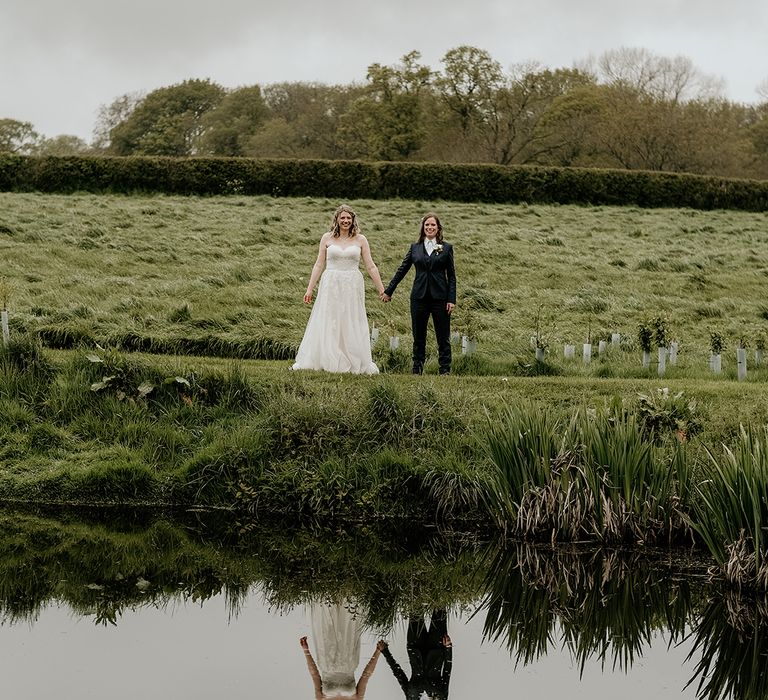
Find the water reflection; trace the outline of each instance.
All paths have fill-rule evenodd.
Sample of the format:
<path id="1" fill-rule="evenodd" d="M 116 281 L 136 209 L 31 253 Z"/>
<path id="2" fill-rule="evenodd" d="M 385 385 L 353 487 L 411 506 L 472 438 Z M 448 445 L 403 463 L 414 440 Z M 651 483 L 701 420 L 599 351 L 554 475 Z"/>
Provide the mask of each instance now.
<path id="1" fill-rule="evenodd" d="M 583 669 L 586 660 L 596 658 L 622 670 L 628 670 L 657 632 L 664 631 L 671 645 L 681 641 L 690 627 L 702 602 L 702 575 L 696 562 L 687 562 L 685 574 L 680 567 L 682 562 L 646 558 L 636 553 L 608 550 L 545 549 L 521 546 L 510 550 L 498 551 L 487 571 L 487 591 L 483 605 L 486 612 L 484 630 L 488 638 L 503 643 L 518 662 L 528 664 L 549 652 L 558 637 Z"/>
<path id="2" fill-rule="evenodd" d="M 273 652 L 301 675 L 290 680 L 318 698 L 343 694 L 370 698 L 416 697 L 448 698 L 448 688 L 471 688 L 479 696 L 501 692 L 486 678 L 473 677 L 481 642 L 506 655 L 516 688 L 523 688 L 523 672 L 565 651 L 575 668 L 573 681 L 588 674 L 593 664 L 625 673 L 649 663 L 653 675 L 660 638 L 671 652 L 681 648 L 689 658 L 670 697 L 695 697 L 708 700 L 750 700 L 768 697 L 768 611 L 764 601 L 753 601 L 708 586 L 704 564 L 688 557 L 650 556 L 621 551 L 510 547 L 430 530 L 407 536 L 380 530 L 325 533 L 237 526 L 194 513 L 179 517 L 81 518 L 66 514 L 7 512 L 0 515 L 0 636 L 20 623 L 34 624 L 46 609 L 63 605 L 97 629 L 131 629 L 137 613 L 149 615 L 181 605 L 224 605 L 223 614 L 233 624 L 257 595 L 291 642 Z M 296 612 L 309 611 L 308 630 L 294 629 Z M 479 625 L 478 638 L 463 637 L 469 619 Z M 453 640 L 463 640 L 454 659 Z M 307 635 L 301 649 L 296 641 Z"/>
<path id="3" fill-rule="evenodd" d="M 413 616 L 408 619 L 407 640 L 407 652 L 411 673 L 410 678 L 402 669 L 393 656 L 387 644 L 382 642 L 382 653 L 399 684 L 407 700 L 417 700 L 424 695 L 432 700 L 447 700 L 452 666 L 452 642 L 447 629 L 447 612 L 443 610 L 433 610 L 427 619 L 421 616 Z"/>
<path id="4" fill-rule="evenodd" d="M 317 700 L 334 700 L 338 698 L 349 698 L 353 700 L 362 700 L 384 645 L 378 642 L 371 657 L 357 680 L 355 674 L 360 662 L 360 652 L 362 628 L 361 611 L 350 601 L 345 599 L 338 602 L 313 601 L 310 606 L 310 614 L 315 656 L 311 653 L 306 636 L 300 638 L 300 645 L 304 653 Z"/>
<path id="5" fill-rule="evenodd" d="M 757 601 L 727 592 L 724 596 L 711 599 L 699 616 L 696 626 L 694 646 L 688 660 L 699 658 L 690 684 L 697 683 L 697 697 L 712 700 L 723 698 L 733 698 L 739 700 L 765 700 L 768 696 L 768 608 L 765 600 Z"/>

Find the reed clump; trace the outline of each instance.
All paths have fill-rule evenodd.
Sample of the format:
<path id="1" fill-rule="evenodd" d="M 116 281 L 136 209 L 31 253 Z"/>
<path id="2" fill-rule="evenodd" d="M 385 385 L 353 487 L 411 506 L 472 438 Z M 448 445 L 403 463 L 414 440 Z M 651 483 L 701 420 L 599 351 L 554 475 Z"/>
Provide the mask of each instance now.
<path id="1" fill-rule="evenodd" d="M 708 459 L 702 464 L 701 479 L 697 486 L 698 498 L 695 504 L 695 527 L 710 551 L 723 577 L 733 586 L 768 590 L 768 456 L 768 425 L 758 428 L 742 426 L 734 447 L 723 445 L 719 451 L 708 447 L 706 452 Z"/>
<path id="2" fill-rule="evenodd" d="M 626 410 L 578 410 L 568 422 L 556 419 L 545 412 L 535 411 L 529 406 L 506 407 L 498 419 L 489 420 L 484 429 L 488 452 L 493 466 L 488 495 L 488 507 L 496 521 L 508 535 L 526 539 L 575 541 L 586 539 L 607 543 L 657 543 L 681 540 L 688 535 L 684 498 L 690 491 L 690 470 L 684 446 L 663 449 L 646 436 L 637 418 Z"/>

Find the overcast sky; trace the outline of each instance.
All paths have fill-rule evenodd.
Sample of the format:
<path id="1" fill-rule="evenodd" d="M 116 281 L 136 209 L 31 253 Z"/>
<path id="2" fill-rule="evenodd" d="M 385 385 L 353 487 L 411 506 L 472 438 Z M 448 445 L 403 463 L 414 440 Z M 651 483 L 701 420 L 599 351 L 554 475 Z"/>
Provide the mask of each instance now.
<path id="1" fill-rule="evenodd" d="M 611 48 L 640 47 L 662 56 L 686 56 L 703 72 L 725 80 L 726 98 L 742 102 L 758 102 L 756 87 L 768 78 L 768 0 L 447 0 L 214 0 L 205 4 L 195 0 L 0 0 L 0 117 L 28 121 L 43 135 L 74 134 L 90 142 L 99 107 L 126 93 L 151 90 L 192 78 L 209 78 L 225 87 L 292 81 L 314 81 L 332 84 L 363 83 L 369 63 L 392 65 L 412 49 L 422 52 L 422 62 L 438 70 L 445 51 L 464 44 L 484 49 L 505 68 L 533 60 L 548 68 L 567 67 Z"/>

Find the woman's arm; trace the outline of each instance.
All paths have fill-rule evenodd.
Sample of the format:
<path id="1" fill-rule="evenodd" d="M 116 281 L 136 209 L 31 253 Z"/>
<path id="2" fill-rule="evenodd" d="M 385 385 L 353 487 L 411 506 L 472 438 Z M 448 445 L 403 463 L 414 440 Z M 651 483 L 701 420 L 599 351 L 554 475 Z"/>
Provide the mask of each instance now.
<path id="1" fill-rule="evenodd" d="M 373 655 L 365 667 L 357 684 L 356 691 L 358 698 L 363 698 L 364 696 L 368 681 L 370 677 L 373 673 L 381 651 L 381 641 L 377 645 Z"/>
<path id="2" fill-rule="evenodd" d="M 322 690 L 322 680 L 318 669 L 309 649 L 306 636 L 300 638 L 300 645 L 304 653 L 310 675 L 312 679 L 315 693 L 316 700 L 321 700 L 323 695 Z"/>
<path id="3" fill-rule="evenodd" d="M 391 297 L 396 287 L 408 271 L 413 263 L 412 254 L 412 248 L 410 245 L 408 251 L 398 269 L 392 278 L 384 292 L 386 296 Z"/>
<path id="4" fill-rule="evenodd" d="M 381 650 L 396 679 L 407 696 L 408 690 L 408 678 L 402 668 L 394 658 L 388 648 L 388 644 L 383 641 L 379 643 L 382 645 Z"/>
<path id="5" fill-rule="evenodd" d="M 361 250 L 366 270 L 373 281 L 377 291 L 380 296 L 384 293 L 384 288 L 379 271 L 372 258 L 369 244 L 365 236 L 361 235 L 362 243 Z"/>
<path id="6" fill-rule="evenodd" d="M 319 247 L 318 255 L 315 263 L 312 269 L 310 280 L 304 298 L 304 303 L 309 304 L 312 300 L 314 289 L 324 269 L 326 260 L 327 238 L 332 234 L 327 233 L 322 236 Z"/>
<path id="7" fill-rule="evenodd" d="M 448 298 L 446 307 L 449 314 L 451 313 L 456 303 L 456 280 L 454 260 L 453 249 L 452 245 L 448 247 L 448 258 L 446 272 L 448 284 Z"/>

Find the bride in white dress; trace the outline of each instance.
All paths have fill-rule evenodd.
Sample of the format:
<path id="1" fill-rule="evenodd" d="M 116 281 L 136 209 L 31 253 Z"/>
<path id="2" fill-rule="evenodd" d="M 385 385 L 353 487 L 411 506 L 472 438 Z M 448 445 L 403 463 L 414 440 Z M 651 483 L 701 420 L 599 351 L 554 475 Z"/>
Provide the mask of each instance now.
<path id="1" fill-rule="evenodd" d="M 361 374 L 378 374 L 378 367 L 372 361 L 369 330 L 365 306 L 364 280 L 359 268 L 361 258 L 380 296 L 385 292 L 378 269 L 372 258 L 367 238 L 360 233 L 356 215 L 348 205 L 342 205 L 335 211 L 330 231 L 322 236 L 317 257 L 304 298 L 306 304 L 311 304 L 315 285 L 319 282 L 318 293 L 292 369 L 304 369 Z"/>

